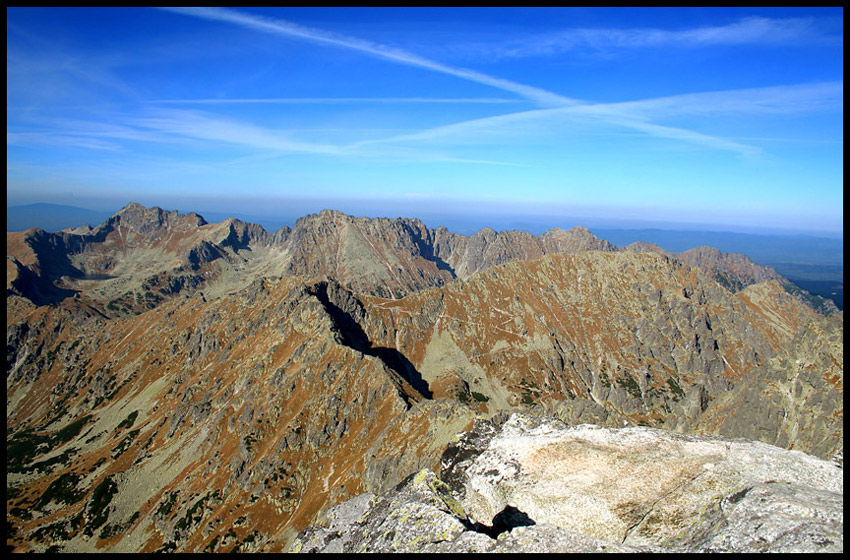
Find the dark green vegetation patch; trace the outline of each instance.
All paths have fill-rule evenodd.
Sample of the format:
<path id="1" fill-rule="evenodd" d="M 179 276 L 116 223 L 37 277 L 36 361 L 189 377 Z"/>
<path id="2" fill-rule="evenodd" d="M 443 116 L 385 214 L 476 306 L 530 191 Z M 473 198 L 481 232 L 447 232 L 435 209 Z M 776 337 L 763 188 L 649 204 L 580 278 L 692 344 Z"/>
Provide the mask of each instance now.
<path id="1" fill-rule="evenodd" d="M 104 524 L 107 520 L 109 512 L 108 506 L 111 501 L 113 496 L 118 492 L 118 486 L 113 479 L 113 475 L 105 477 L 95 488 L 87 508 L 88 517 L 91 521 L 87 525 L 85 529 L 85 533 L 90 536 L 94 535 L 94 530 Z"/>
<path id="2" fill-rule="evenodd" d="M 124 428 L 130 428 L 134 423 L 138 415 L 138 409 L 129 414 L 127 418 L 117 425 L 116 430 L 120 430 Z"/>
<path id="3" fill-rule="evenodd" d="M 34 467 L 26 467 L 36 456 L 43 454 L 71 440 L 81 432 L 84 425 L 91 419 L 91 415 L 86 415 L 76 420 L 65 427 L 52 434 L 37 433 L 31 429 L 27 429 L 7 437 L 7 472 L 26 473 Z M 41 464 L 42 468 L 53 463 Z"/>
<path id="4" fill-rule="evenodd" d="M 42 508 L 51 502 L 70 505 L 75 503 L 84 497 L 85 492 L 78 490 L 77 486 L 80 476 L 74 473 L 64 473 L 52 481 L 47 488 L 34 504 L 36 508 Z"/>

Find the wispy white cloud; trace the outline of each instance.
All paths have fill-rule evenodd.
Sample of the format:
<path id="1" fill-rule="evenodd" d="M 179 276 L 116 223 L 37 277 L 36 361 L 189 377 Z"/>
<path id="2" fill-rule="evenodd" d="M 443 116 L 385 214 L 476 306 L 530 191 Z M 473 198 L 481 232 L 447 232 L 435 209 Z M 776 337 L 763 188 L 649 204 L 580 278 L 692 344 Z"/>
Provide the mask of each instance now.
<path id="1" fill-rule="evenodd" d="M 222 8 L 164 8 L 170 11 L 205 19 L 221 21 L 265 32 L 353 50 L 408 65 L 419 67 L 473 81 L 515 93 L 545 108 L 572 108 L 579 111 L 572 116 L 582 115 L 587 118 L 598 118 L 601 122 L 634 129 L 652 136 L 688 141 L 719 149 L 729 149 L 740 154 L 750 155 L 758 150 L 748 146 L 698 133 L 669 126 L 654 125 L 631 117 L 598 110 L 584 110 L 589 104 L 572 98 L 531 86 L 491 76 L 471 70 L 442 64 L 403 50 L 385 46 L 357 38 L 347 37 L 321 30 L 303 27 L 284 20 L 266 18 Z M 451 135 L 461 131 L 466 134 L 474 129 L 489 128 L 507 123 L 537 119 L 550 113 L 529 111 L 469 121 L 384 140 L 372 140 L 353 144 L 350 148 L 359 149 L 370 145 Z"/>
<path id="2" fill-rule="evenodd" d="M 331 46 L 358 51 L 376 57 L 468 80 L 513 93 L 547 107 L 577 104 L 577 100 L 532 86 L 488 75 L 474 70 L 443 64 L 400 49 L 379 44 L 369 41 L 302 26 L 284 20 L 267 18 L 222 8 L 190 7 L 188 8 L 162 8 L 169 11 L 205 19 L 225 22 L 260 31 L 303 40 L 327 46 Z"/>
<path id="3" fill-rule="evenodd" d="M 386 143 L 437 142 L 461 144 L 470 144 L 512 141 L 523 135 L 540 137 L 545 134 L 568 134 L 575 125 L 600 125 L 631 130 L 653 137 L 681 141 L 717 150 L 730 151 L 741 156 L 758 155 L 762 151 L 757 147 L 681 128 L 656 124 L 618 112 L 606 112 L 599 106 L 588 106 L 534 110 L 471 120 L 380 140 L 370 140 L 359 143 L 357 147 Z"/>
<path id="4" fill-rule="evenodd" d="M 35 47 L 14 44 L 7 46 L 7 107 L 12 106 L 18 111 L 41 107 L 52 108 L 57 106 L 77 103 L 81 101 L 102 103 L 117 96 L 122 99 L 138 99 L 138 95 L 134 88 L 120 78 L 115 70 L 115 63 L 106 56 L 82 55 L 42 41 Z"/>
<path id="5" fill-rule="evenodd" d="M 532 110 L 471 120 L 380 140 L 364 141 L 361 145 L 392 142 L 435 141 L 467 143 L 486 140 L 491 141 L 499 135 L 515 136 L 524 132 L 533 134 L 542 130 L 569 130 L 564 126 L 569 122 L 584 124 L 597 123 L 630 129 L 650 136 L 682 141 L 714 149 L 730 151 L 743 156 L 752 156 L 762 152 L 758 147 L 681 128 L 654 123 L 650 119 L 668 119 L 684 115 L 711 117 L 727 115 L 782 114 L 797 114 L 818 111 L 840 111 L 843 103 L 843 84 L 839 82 L 820 83 L 687 94 L 619 103 L 587 104 L 560 108 Z"/>
<path id="6" fill-rule="evenodd" d="M 149 128 L 136 126 L 133 122 L 136 117 L 129 118 L 114 114 L 100 114 L 91 119 L 42 117 L 30 119 L 17 125 L 17 130 L 7 130 L 7 146 L 30 146 L 38 144 L 56 146 L 69 146 L 92 149 L 117 150 L 126 148 L 130 142 L 160 143 L 186 142 L 185 138 L 181 138 Z"/>
<path id="7" fill-rule="evenodd" d="M 618 122 L 612 122 L 631 129 L 643 132 L 652 137 L 668 139 L 681 141 L 714 149 L 734 152 L 740 156 L 749 157 L 761 154 L 762 150 L 758 147 L 741 143 L 736 141 L 700 133 L 686 129 L 661 125 L 643 121 L 630 119 Z"/>
<path id="8" fill-rule="evenodd" d="M 173 111 L 161 111 L 150 116 L 131 120 L 132 125 L 152 131 L 160 135 L 239 145 L 244 147 L 263 150 L 270 154 L 291 154 L 295 153 L 347 157 L 389 158 L 395 160 L 463 163 L 514 166 L 516 163 L 477 158 L 466 158 L 425 150 L 396 145 L 377 148 L 356 144 L 341 145 L 307 142 L 296 139 L 286 131 L 274 130 L 248 123 L 200 112 L 175 110 Z"/>
<path id="9" fill-rule="evenodd" d="M 841 111 L 843 107 L 843 82 L 823 82 L 817 83 L 742 89 L 686 94 L 634 101 L 592 105 L 586 106 L 584 110 L 628 115 L 632 117 L 651 118 L 685 115 L 771 115 L 837 111 Z"/>
<path id="10" fill-rule="evenodd" d="M 292 104 L 419 104 L 513 104 L 523 101 L 517 99 L 497 98 L 439 98 L 417 97 L 345 97 L 335 98 L 311 97 L 309 98 L 222 98 L 200 99 L 166 99 L 154 100 L 153 103 L 166 104 Z"/>
<path id="11" fill-rule="evenodd" d="M 325 154 L 339 154 L 341 150 L 337 146 L 300 141 L 293 138 L 283 131 L 276 131 L 248 123 L 193 111 L 167 110 L 155 112 L 147 116 L 131 119 L 128 123 L 135 127 L 178 138 L 186 138 L 232 144 L 278 152 Z"/>
<path id="12" fill-rule="evenodd" d="M 697 47 L 701 46 L 757 44 L 766 45 L 816 42 L 824 39 L 814 18 L 793 18 L 781 19 L 758 17 L 749 17 L 728 25 L 704 27 L 680 31 L 662 32 L 655 30 L 648 34 L 644 40 L 650 45 L 657 44 L 670 44 Z M 640 46 L 641 39 L 639 35 L 635 43 Z"/>
<path id="13" fill-rule="evenodd" d="M 316 129 L 300 130 L 278 130 L 215 114 L 192 110 L 154 109 L 142 115 L 110 115 L 107 122 L 102 120 L 64 119 L 40 119 L 37 123 L 37 131 L 7 131 L 7 147 L 21 147 L 46 146 L 133 152 L 133 143 L 168 144 L 196 144 L 212 150 L 219 144 L 245 148 L 250 154 L 228 159 L 229 163 L 273 159 L 285 155 L 316 155 L 392 161 L 460 163 L 481 165 L 522 166 L 518 163 L 484 158 L 466 157 L 441 152 L 438 147 L 411 147 L 396 143 L 376 144 L 343 142 L 329 143 L 310 142 L 297 138 L 302 133 L 315 133 Z M 360 130 L 360 134 L 372 134 L 372 130 Z M 346 135 L 352 134 L 352 130 L 345 130 Z"/>
<path id="14" fill-rule="evenodd" d="M 842 44 L 842 35 L 831 33 L 823 21 L 813 18 L 782 18 L 748 17 L 725 25 L 707 26 L 678 30 L 647 28 L 579 28 L 532 36 L 500 44 L 480 44 L 467 46 L 469 51 L 492 57 L 522 57 L 552 55 L 579 49 L 588 49 L 607 52 L 629 49 L 638 49 L 658 47 L 697 48 L 720 46 L 758 45 L 763 46 L 827 44 Z"/>
<path id="15" fill-rule="evenodd" d="M 7 147 L 12 146 L 25 146 L 44 145 L 63 146 L 96 150 L 104 150 L 115 151 L 121 148 L 118 144 L 101 139 L 85 137 L 72 134 L 67 134 L 48 132 L 7 132 Z"/>
<path id="16" fill-rule="evenodd" d="M 128 142 L 141 142 L 167 144 L 194 142 L 206 142 L 236 145 L 278 153 L 340 154 L 341 149 L 332 145 L 306 142 L 295 140 L 285 131 L 277 131 L 237 120 L 197 111 L 179 110 L 154 110 L 142 115 L 110 115 L 102 120 L 64 119 L 42 119 L 36 123 L 40 131 L 7 131 L 7 145 L 21 146 L 38 144 L 71 146 L 96 149 L 117 149 L 129 147 Z"/>

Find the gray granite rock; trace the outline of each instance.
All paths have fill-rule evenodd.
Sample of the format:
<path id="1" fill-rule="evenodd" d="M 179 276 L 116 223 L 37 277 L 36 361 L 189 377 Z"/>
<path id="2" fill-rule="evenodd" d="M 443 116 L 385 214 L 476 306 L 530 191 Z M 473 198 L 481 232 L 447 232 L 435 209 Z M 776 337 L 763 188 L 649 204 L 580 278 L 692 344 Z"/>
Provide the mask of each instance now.
<path id="1" fill-rule="evenodd" d="M 452 480 L 451 487 L 426 468 L 384 496 L 365 494 L 329 510 L 324 524 L 302 530 L 292 547 L 292 551 L 333 552 L 843 552 L 843 471 L 840 464 L 757 442 L 710 437 L 687 436 L 649 427 L 603 428 L 592 425 L 569 426 L 554 418 L 535 418 L 514 414 L 498 429 L 491 423 L 478 423 L 470 433 L 462 434 L 454 452 L 444 457 L 443 474 Z"/>
<path id="2" fill-rule="evenodd" d="M 843 472 L 836 463 L 758 442 L 683 435 L 647 427 L 612 429 L 590 425 L 568 426 L 554 419 L 534 419 L 514 414 L 466 471 L 464 507 L 472 522 L 490 519 L 507 505 L 518 508 L 538 523 L 546 523 L 596 538 L 636 546 L 656 546 L 701 550 L 789 551 L 834 550 L 843 546 Z"/>

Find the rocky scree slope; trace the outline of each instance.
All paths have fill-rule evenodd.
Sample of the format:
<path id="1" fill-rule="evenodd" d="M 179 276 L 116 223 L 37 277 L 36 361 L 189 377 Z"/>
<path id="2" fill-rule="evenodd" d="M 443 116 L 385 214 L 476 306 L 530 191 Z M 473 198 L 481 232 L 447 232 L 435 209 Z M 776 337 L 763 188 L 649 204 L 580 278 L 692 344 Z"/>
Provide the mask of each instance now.
<path id="1" fill-rule="evenodd" d="M 748 424 L 748 436 L 829 457 L 843 446 L 843 345 L 843 312 L 823 318 L 791 296 L 775 281 L 754 285 L 737 294 L 731 294 L 700 270 L 652 253 L 593 252 L 556 254 L 532 261 L 509 263 L 439 289 L 425 290 L 397 301 L 364 297 L 363 329 L 376 345 L 394 348 L 404 355 L 435 398 L 458 399 L 485 415 L 516 407 L 537 407 L 573 423 L 644 424 L 680 430 L 698 429 L 706 433 L 740 436 L 744 418 L 732 412 L 732 398 L 761 401 L 762 420 Z M 756 393 L 790 376 L 797 389 L 777 390 L 770 406 Z M 822 339 L 834 341 L 828 345 L 813 342 Z M 710 409 L 712 419 L 699 420 Z"/>
<path id="2" fill-rule="evenodd" d="M 108 321 L 98 316 L 78 322 L 68 320 L 73 311 L 58 307 L 32 307 L 25 322 L 7 332 L 7 502 L 12 546 L 35 550 L 90 551 L 181 551 L 280 550 L 291 536 L 327 505 L 366 491 L 383 491 L 411 471 L 434 465 L 453 434 L 471 423 L 473 412 L 449 402 L 426 400 L 380 358 L 345 345 L 344 335 L 319 292 L 328 288 L 286 278 L 275 282 L 259 280 L 238 294 L 204 302 L 199 295 L 186 301 L 172 300 L 134 318 Z"/>
<path id="3" fill-rule="evenodd" d="M 486 231 L 467 239 L 402 220 L 370 221 L 327 211 L 274 234 L 234 220 L 208 225 L 199 217 L 130 205 L 99 228 L 51 234 L 35 231 L 7 235 L 7 544 L 20 550 L 207 551 L 284 550 L 300 530 L 333 505 L 364 492 L 384 493 L 421 468 L 437 471 L 442 450 L 477 417 L 512 409 L 609 426 L 640 423 L 678 430 L 751 437 L 830 458 L 843 446 L 843 313 L 823 318 L 804 306 L 775 281 L 753 284 L 735 294 L 707 273 L 666 255 L 615 251 L 582 229 L 548 235 L 566 252 L 537 255 L 545 236 Z M 755 401 L 762 404 L 751 423 L 731 419 Z M 396 278 L 385 293 L 373 284 Z M 510 246 L 511 234 L 528 243 Z M 360 278 L 362 292 L 350 288 Z"/>

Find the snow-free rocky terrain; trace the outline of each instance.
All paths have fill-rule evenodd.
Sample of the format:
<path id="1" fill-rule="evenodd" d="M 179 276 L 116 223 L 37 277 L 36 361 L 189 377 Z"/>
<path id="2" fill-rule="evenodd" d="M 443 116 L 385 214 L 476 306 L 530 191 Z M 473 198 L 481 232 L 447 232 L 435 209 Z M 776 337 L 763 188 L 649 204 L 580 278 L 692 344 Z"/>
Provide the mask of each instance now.
<path id="1" fill-rule="evenodd" d="M 447 450 L 442 466 L 442 479 L 428 469 L 421 470 L 385 495 L 363 494 L 328 510 L 321 525 L 305 528 L 291 546 L 293 552 L 834 552 L 843 551 L 843 470 L 840 464 L 757 442 L 738 439 L 682 435 L 647 427 L 605 428 L 587 424 L 569 426 L 552 418 L 534 418 L 513 414 L 501 428 L 481 421 Z"/>
<path id="2" fill-rule="evenodd" d="M 522 534 L 567 545 L 700 550 L 760 549 L 744 535 L 760 535 L 770 550 L 840 550 L 841 489 L 743 469 L 745 455 L 769 463 L 810 454 L 839 472 L 843 453 L 843 313 L 747 258 L 702 247 L 674 255 L 643 243 L 618 249 L 581 227 L 538 234 L 486 230 L 466 237 L 410 219 L 357 218 L 326 210 L 273 233 L 234 219 L 211 225 L 200 216 L 130 204 L 100 225 L 52 233 L 36 229 L 7 235 L 7 546 L 17 551 L 115 552 L 190 551 L 284 551 L 301 542 L 303 548 L 453 546 L 522 546 Z M 494 419 L 492 431 L 520 430 L 518 419 L 497 427 L 513 411 L 526 420 L 581 431 L 584 444 L 565 443 L 551 452 L 551 464 L 592 464 L 597 452 L 600 469 L 560 480 L 565 499 L 588 504 L 581 511 L 609 517 L 607 533 L 564 523 L 555 509 L 537 504 L 530 475 L 558 478 L 543 469 L 478 476 L 470 459 L 447 471 L 440 463 L 485 420 Z M 404 489 L 441 488 L 441 479 L 458 508 L 444 522 L 463 531 L 454 539 L 401 542 L 404 530 L 388 541 L 305 540 L 303 530 L 332 522 L 336 505 L 372 512 Z M 763 495 L 777 501 L 763 534 L 750 528 Z M 652 446 L 674 453 L 682 453 L 679 461 L 651 460 Z M 632 468 L 639 449 L 653 469 Z M 740 527 L 740 539 L 721 542 L 731 527 Z M 615 489 L 611 477 L 643 491 Z M 722 450 L 710 436 L 728 438 Z"/>

